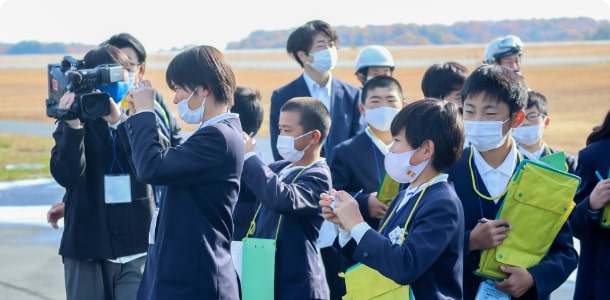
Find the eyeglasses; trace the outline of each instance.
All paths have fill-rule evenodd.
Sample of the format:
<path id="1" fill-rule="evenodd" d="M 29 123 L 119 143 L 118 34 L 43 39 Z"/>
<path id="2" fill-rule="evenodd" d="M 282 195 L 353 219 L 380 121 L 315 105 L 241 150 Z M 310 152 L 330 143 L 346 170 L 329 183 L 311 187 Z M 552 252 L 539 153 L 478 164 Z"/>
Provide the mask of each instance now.
<path id="1" fill-rule="evenodd" d="M 546 115 L 541 113 L 535 112 L 531 112 L 527 114 L 526 114 L 525 118 L 529 121 L 534 121 L 538 119 L 540 117 L 546 117 Z"/>
<path id="2" fill-rule="evenodd" d="M 128 61 L 127 63 L 127 67 L 128 66 L 130 71 L 134 70 L 140 66 L 141 64 L 142 63 L 137 63 L 132 61 Z"/>

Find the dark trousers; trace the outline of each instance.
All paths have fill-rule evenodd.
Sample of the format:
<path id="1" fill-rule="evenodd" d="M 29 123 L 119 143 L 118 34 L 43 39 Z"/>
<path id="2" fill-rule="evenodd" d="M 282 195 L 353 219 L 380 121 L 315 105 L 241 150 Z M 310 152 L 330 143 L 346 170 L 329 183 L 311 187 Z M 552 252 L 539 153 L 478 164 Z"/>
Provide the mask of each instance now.
<path id="1" fill-rule="evenodd" d="M 83 299 L 96 300 L 135 300 L 142 276 L 146 256 L 144 256 L 123 264 L 115 263 L 105 260 L 79 260 L 63 257 L 65 278 L 66 300 L 79 300 Z"/>
<path id="2" fill-rule="evenodd" d="M 330 294 L 330 300 L 341 300 L 346 293 L 345 282 L 343 278 L 338 276 L 339 272 L 344 272 L 345 260 L 342 254 L 338 252 L 338 250 L 331 246 L 320 249 L 320 253 L 324 264 L 325 272 Z"/>

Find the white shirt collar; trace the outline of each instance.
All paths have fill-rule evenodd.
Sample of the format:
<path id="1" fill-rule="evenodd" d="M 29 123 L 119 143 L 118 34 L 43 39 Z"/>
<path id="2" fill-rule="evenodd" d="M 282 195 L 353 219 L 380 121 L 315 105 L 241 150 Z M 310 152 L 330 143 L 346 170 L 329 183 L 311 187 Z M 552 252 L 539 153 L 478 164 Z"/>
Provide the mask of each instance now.
<path id="1" fill-rule="evenodd" d="M 389 151 L 390 145 L 387 145 L 384 143 L 373 134 L 368 126 L 365 128 L 365 132 L 370 139 L 371 139 L 374 144 L 380 151 L 383 155 L 387 155 L 387 154 Z"/>
<path id="2" fill-rule="evenodd" d="M 484 179 L 486 174 L 494 170 L 500 172 L 505 175 L 512 176 L 517 164 L 517 153 L 516 144 L 514 140 L 512 142 L 511 148 L 507 156 L 500 166 L 495 169 L 488 164 L 479 152 L 473 146 L 474 152 L 474 162 L 480 174 Z M 512 138 L 513 137 L 507 137 Z"/>
<path id="3" fill-rule="evenodd" d="M 331 94 L 332 79 L 332 75 L 330 75 L 328 80 L 324 86 L 321 86 L 308 75 L 304 71 L 303 76 L 311 96 L 312 97 L 321 101 L 327 108 L 330 112 L 332 110 L 331 103 L 332 103 Z M 325 88 L 324 92 L 321 88 Z"/>
<path id="4" fill-rule="evenodd" d="M 211 118 L 207 120 L 200 125 L 198 129 L 211 125 L 215 124 L 226 119 L 239 118 L 239 115 L 234 113 L 225 113 L 218 115 Z"/>
<path id="5" fill-rule="evenodd" d="M 538 161 L 543 154 L 545 149 L 544 144 L 539 148 L 539 149 L 534 152 L 530 152 L 526 149 L 520 146 L 519 144 L 518 149 L 526 158 L 527 158 L 531 160 Z"/>
<path id="6" fill-rule="evenodd" d="M 518 153 L 514 139 L 511 144 L 511 148 L 507 156 L 500 166 L 496 168 L 491 167 L 484 159 L 480 153 L 474 147 L 474 161 L 475 165 L 490 196 L 495 197 L 501 194 L 505 190 L 516 167 Z M 499 198 L 494 200 L 494 203 L 498 204 Z"/>
<path id="7" fill-rule="evenodd" d="M 308 168 L 317 163 L 322 161 L 326 161 L 324 157 L 323 157 L 319 159 L 306 166 L 293 166 L 292 163 L 289 164 L 284 167 L 278 174 L 279 179 L 282 180 L 290 174 L 298 170 L 300 170 L 304 168 Z"/>
<path id="8" fill-rule="evenodd" d="M 412 197 L 420 192 L 426 187 L 426 183 L 423 183 L 415 187 L 410 186 L 405 190 L 404 195 L 397 207 L 396 211 L 400 210 Z M 448 174 L 442 174 L 438 176 L 437 176 L 431 180 L 428 186 L 428 187 L 440 182 L 447 182 L 448 176 Z"/>

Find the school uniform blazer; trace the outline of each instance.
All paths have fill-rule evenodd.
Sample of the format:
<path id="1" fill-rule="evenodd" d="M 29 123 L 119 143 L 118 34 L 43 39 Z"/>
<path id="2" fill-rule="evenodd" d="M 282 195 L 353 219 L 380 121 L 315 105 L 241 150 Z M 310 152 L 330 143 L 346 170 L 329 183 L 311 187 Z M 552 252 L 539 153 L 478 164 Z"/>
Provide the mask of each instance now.
<path id="1" fill-rule="evenodd" d="M 581 183 L 575 197 L 576 207 L 572 213 L 569 220 L 574 232 L 574 236 L 580 240 L 580 257 L 574 295 L 574 299 L 608 299 L 610 290 L 610 261 L 609 257 L 610 249 L 610 229 L 601 227 L 599 218 L 602 211 L 597 214 L 591 212 L 589 208 L 589 195 L 599 181 L 595 174 L 596 170 L 605 178 L 610 170 L 610 138 L 606 138 L 590 144 L 578 152 L 578 166 L 576 170 L 576 175 L 581 177 Z"/>
<path id="2" fill-rule="evenodd" d="M 382 181 L 385 171 L 384 162 L 385 156 L 377 147 L 365 132 L 363 130 L 354 137 L 337 145 L 333 151 L 333 159 L 330 164 L 333 186 L 336 190 L 343 190 L 353 195 L 363 188 L 363 192 L 355 198 L 358 203 L 360 211 L 364 219 L 373 229 L 378 229 L 380 222 L 380 218 L 371 217 L 368 207 L 368 199 L 370 194 L 377 191 Z"/>
<path id="3" fill-rule="evenodd" d="M 463 152 L 461 157 L 456 164 L 447 170 L 449 181 L 452 181 L 464 208 L 465 229 L 464 240 L 464 272 L 463 277 L 464 299 L 474 299 L 478 288 L 483 278 L 473 273 L 478 267 L 480 259 L 481 250 L 469 252 L 469 241 L 471 230 L 477 225 L 477 220 L 483 217 L 490 219 L 495 219 L 504 200 L 503 198 L 497 202 L 480 198 L 472 188 L 471 173 L 469 166 L 469 160 L 471 147 L 466 147 Z M 562 227 L 553 242 L 547 254 L 539 264 L 528 269 L 534 279 L 534 286 L 518 299 L 549 299 L 551 293 L 567 280 L 572 271 L 577 267 L 578 254 L 573 247 L 573 234 L 567 221 Z M 476 186 L 483 195 L 490 196 L 488 191 L 475 164 L 473 158 L 472 165 Z"/>
<path id="4" fill-rule="evenodd" d="M 125 125 L 131 147 L 134 165 L 140 178 L 147 183 L 167 186 L 160 205 L 155 229 L 154 244 L 149 245 L 145 269 L 138 293 L 138 299 L 239 299 L 239 293 L 237 277 L 230 254 L 230 245 L 233 228 L 231 213 L 237 199 L 243 162 L 244 145 L 241 126 L 238 118 L 229 118 L 196 130 L 189 138 L 177 147 L 163 149 L 158 140 L 154 113 L 143 112 L 129 117 Z"/>
<path id="5" fill-rule="evenodd" d="M 252 156 L 245 161 L 242 175 L 245 183 L 257 196 L 258 204 L 263 203 L 256 218 L 256 230 L 252 237 L 260 238 L 275 239 L 278 226 L 279 230 L 276 245 L 275 274 L 275 299 L 329 299 L 324 272 L 321 267 L 316 246 L 316 242 L 323 219 L 319 202 L 320 193 L 329 191 L 331 187 L 330 172 L 328 166 L 324 160 L 317 161 L 299 175 L 299 171 L 294 171 L 280 181 L 276 174 L 291 162 L 285 161 L 279 161 L 272 163 L 268 167 L 256 156 Z"/>
<path id="6" fill-rule="evenodd" d="M 333 147 L 341 142 L 346 140 L 352 137 L 362 129 L 362 127 L 359 121 L 360 115 L 358 108 L 358 94 L 359 88 L 347 83 L 333 77 L 331 85 L 331 127 L 328 136 L 325 141 L 322 151 L 322 155 L 329 161 L 331 161 Z M 279 154 L 276 145 L 279 132 L 278 124 L 281 107 L 289 100 L 295 97 L 309 97 L 311 96 L 303 75 L 293 81 L 273 91 L 271 99 L 269 120 L 271 149 L 273 154 L 274 160 L 281 160 L 282 158 Z"/>
<path id="7" fill-rule="evenodd" d="M 414 194 L 407 203 L 391 217 L 381 234 L 371 229 L 367 231 L 357 245 L 353 239 L 341 249 L 336 238 L 333 246 L 338 247 L 345 256 L 377 270 L 383 275 L 402 285 L 410 284 L 415 299 L 462 299 L 462 280 L 464 223 L 462 206 L 451 184 L 447 182 L 439 182 L 428 187 L 415 210 L 407 229 L 407 235 L 402 245 L 393 244 L 387 236 L 392 230 L 402 230 L 408 217 L 421 193 Z M 404 195 L 402 190 L 391 204 L 386 217 L 393 211 Z"/>

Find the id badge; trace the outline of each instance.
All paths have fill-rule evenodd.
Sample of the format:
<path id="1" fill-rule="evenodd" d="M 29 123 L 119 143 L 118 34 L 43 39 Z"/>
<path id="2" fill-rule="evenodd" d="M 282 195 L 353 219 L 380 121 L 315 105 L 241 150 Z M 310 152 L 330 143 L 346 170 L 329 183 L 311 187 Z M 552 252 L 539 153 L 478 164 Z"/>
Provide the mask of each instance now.
<path id="1" fill-rule="evenodd" d="M 494 284 L 492 280 L 487 279 L 487 280 L 482 281 L 479 287 L 476 295 L 474 300 L 510 300 L 510 295 L 503 292 L 497 289 Z"/>
<path id="2" fill-rule="evenodd" d="M 127 203 L 131 202 L 131 190 L 130 177 L 127 173 L 123 175 L 105 175 L 104 180 L 105 202 L 107 204 Z"/>
<path id="3" fill-rule="evenodd" d="M 156 231 L 156 227 L 159 210 L 159 208 L 155 208 L 152 218 L 149 230 L 148 240 L 149 244 L 153 244 L 155 243 Z"/>

